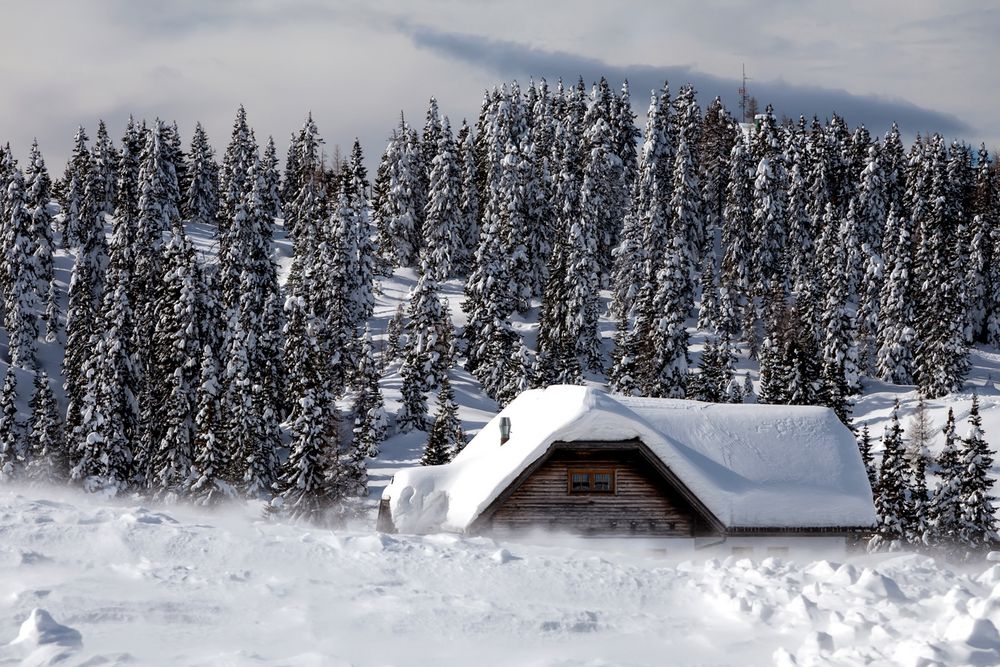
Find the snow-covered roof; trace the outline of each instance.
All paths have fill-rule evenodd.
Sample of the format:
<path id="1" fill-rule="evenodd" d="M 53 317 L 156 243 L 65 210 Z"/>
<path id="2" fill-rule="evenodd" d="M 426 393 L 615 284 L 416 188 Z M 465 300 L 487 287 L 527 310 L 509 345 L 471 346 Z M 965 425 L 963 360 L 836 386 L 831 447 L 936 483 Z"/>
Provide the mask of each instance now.
<path id="1" fill-rule="evenodd" d="M 385 492 L 396 529 L 407 534 L 446 531 L 464 532 L 523 471 L 546 453 L 553 442 L 641 440 L 727 528 L 773 528 L 871 526 L 875 521 L 871 490 L 853 435 L 827 407 L 714 404 L 683 400 L 638 398 L 613 395 L 594 388 L 577 386 L 553 386 L 522 393 L 483 429 L 452 462 L 447 465 L 409 468 L 397 472 Z M 510 440 L 500 445 L 500 417 L 511 419 Z"/>

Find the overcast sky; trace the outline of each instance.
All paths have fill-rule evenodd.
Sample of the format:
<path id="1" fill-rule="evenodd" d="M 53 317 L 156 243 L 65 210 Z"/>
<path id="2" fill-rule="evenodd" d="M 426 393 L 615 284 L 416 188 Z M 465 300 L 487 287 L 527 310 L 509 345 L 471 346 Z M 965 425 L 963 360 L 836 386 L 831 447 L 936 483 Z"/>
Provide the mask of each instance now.
<path id="1" fill-rule="evenodd" d="M 644 114 L 650 89 L 669 79 L 673 91 L 686 82 L 694 83 L 703 105 L 719 94 L 730 109 L 737 109 L 741 63 L 746 63 L 753 95 L 789 116 L 838 113 L 881 136 L 894 118 L 908 134 L 931 131 L 1000 149 L 1000 127 L 994 119 L 1000 100 L 996 63 L 1000 62 L 1000 4 L 974 1 L 772 0 L 751 3 L 722 0 L 637 0 L 556 2 L 551 0 L 402 0 L 382 2 L 151 0 L 38 1 L 0 0 L 5 29 L 0 44 L 0 127 L 21 161 L 36 135 L 54 175 L 61 174 L 75 127 L 82 123 L 93 138 L 98 118 L 105 118 L 117 143 L 128 115 L 177 120 L 187 144 L 196 119 L 202 121 L 221 156 L 237 105 L 244 104 L 260 141 L 273 134 L 283 155 L 289 137 L 310 109 L 330 149 L 335 143 L 345 147 L 358 135 L 370 160 L 376 160 L 400 110 L 421 126 L 428 96 L 434 95 L 456 127 L 463 117 L 475 118 L 485 88 L 516 77 L 525 86 L 530 76 L 590 81 L 605 73 L 616 88 L 628 76 L 637 113 Z"/>

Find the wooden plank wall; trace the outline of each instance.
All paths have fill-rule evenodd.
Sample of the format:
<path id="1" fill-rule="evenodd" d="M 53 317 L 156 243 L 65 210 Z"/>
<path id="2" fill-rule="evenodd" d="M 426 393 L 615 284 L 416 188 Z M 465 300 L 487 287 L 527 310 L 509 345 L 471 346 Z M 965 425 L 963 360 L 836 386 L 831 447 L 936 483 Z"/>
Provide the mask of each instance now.
<path id="1" fill-rule="evenodd" d="M 687 503 L 675 492 L 668 488 L 660 475 L 635 451 L 610 451 L 565 449 L 557 451 L 517 489 L 492 516 L 493 533 L 503 533 L 534 528 L 540 528 L 586 535 L 677 536 L 692 536 L 696 528 L 696 518 Z M 616 469 L 616 494 L 569 494 L 567 486 L 567 475 L 571 469 L 595 469 L 604 467 Z"/>

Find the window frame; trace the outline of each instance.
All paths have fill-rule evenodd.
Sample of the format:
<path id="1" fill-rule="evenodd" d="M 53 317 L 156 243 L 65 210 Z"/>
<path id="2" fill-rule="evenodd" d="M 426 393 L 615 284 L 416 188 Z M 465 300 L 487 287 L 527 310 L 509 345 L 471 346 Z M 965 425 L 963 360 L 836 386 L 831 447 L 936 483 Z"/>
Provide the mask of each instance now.
<path id="1" fill-rule="evenodd" d="M 567 469 L 567 493 L 570 495 L 617 495 L 617 469 L 608 467 L 571 467 Z M 605 490 L 596 488 L 596 475 L 605 474 L 609 476 L 610 480 L 610 487 Z M 586 490 L 574 488 L 574 475 L 587 475 L 588 479 L 588 487 Z"/>

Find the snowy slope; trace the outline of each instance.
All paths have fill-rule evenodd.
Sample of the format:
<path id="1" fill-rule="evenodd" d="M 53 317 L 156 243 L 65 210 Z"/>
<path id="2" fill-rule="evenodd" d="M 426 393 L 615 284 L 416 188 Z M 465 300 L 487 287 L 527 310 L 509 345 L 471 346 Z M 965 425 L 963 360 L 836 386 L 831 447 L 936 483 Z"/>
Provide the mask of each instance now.
<path id="1" fill-rule="evenodd" d="M 920 556 L 859 557 L 847 563 L 728 560 L 676 562 L 655 554 L 594 541 L 543 546 L 444 536 L 410 537 L 377 535 L 366 529 L 334 532 L 261 520 L 253 506 L 205 514 L 188 507 L 155 508 L 126 499 L 112 502 L 66 490 L 4 488 L 0 498 L 0 664 L 121 665 L 441 665 L 515 665 L 519 666 L 909 664 L 1000 664 L 1000 565 L 960 572 Z"/>

